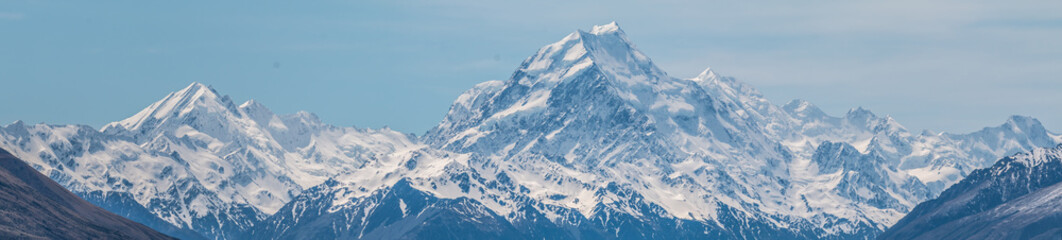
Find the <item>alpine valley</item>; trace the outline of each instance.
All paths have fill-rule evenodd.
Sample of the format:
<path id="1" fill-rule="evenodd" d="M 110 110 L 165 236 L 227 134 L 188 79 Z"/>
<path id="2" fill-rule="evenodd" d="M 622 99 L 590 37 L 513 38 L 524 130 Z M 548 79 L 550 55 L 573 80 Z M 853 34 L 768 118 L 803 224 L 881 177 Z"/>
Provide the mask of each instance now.
<path id="1" fill-rule="evenodd" d="M 0 128 L 0 146 L 91 203 L 169 235 L 184 239 L 329 239 L 333 238 L 488 239 L 868 239 L 877 237 L 925 200 L 933 199 L 971 173 L 982 177 L 990 172 L 973 170 L 993 166 L 998 158 L 1062 144 L 1062 135 L 1048 131 L 1035 118 L 1012 116 L 1001 125 L 966 134 L 911 132 L 893 119 L 858 107 L 839 117 L 826 114 L 807 101 L 797 100 L 776 106 L 749 85 L 708 70 L 693 78 L 672 78 L 635 47 L 615 22 L 570 34 L 527 57 L 508 80 L 483 82 L 460 95 L 439 124 L 421 137 L 386 129 L 365 129 L 325 125 L 312 113 L 276 114 L 253 100 L 240 104 L 199 82 L 164 97 L 135 115 L 97 129 L 82 125 L 11 124 Z"/>

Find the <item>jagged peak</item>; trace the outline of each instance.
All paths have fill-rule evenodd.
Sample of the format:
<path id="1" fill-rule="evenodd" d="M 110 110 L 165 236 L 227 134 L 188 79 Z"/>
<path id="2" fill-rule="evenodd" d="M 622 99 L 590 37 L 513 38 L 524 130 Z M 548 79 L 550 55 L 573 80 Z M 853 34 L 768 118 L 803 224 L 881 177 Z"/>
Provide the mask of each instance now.
<path id="1" fill-rule="evenodd" d="M 6 131 L 10 133 L 13 133 L 17 135 L 22 135 L 24 136 L 29 134 L 26 124 L 21 120 L 17 120 L 12 123 L 6 126 L 0 126 L 0 131 Z"/>
<path id="2" fill-rule="evenodd" d="M 783 105 L 783 108 L 791 112 L 802 112 L 810 110 L 817 110 L 818 108 L 814 105 L 808 101 L 801 99 L 793 99 Z"/>
<path id="3" fill-rule="evenodd" d="M 703 71 L 698 76 L 686 80 L 691 81 L 704 88 L 711 95 L 717 99 L 729 99 L 736 102 L 740 102 L 744 105 L 749 106 L 749 110 L 758 111 L 774 111 L 767 109 L 775 107 L 753 86 L 744 82 L 738 81 L 734 78 L 721 75 L 716 73 L 710 66 Z M 729 100 L 721 100 L 725 102 Z"/>
<path id="4" fill-rule="evenodd" d="M 298 119 L 303 122 L 309 124 L 318 125 L 323 124 L 319 117 L 315 114 L 310 112 L 304 111 L 298 111 L 292 114 L 285 115 L 285 117 L 291 118 Z"/>
<path id="5" fill-rule="evenodd" d="M 253 99 L 249 100 L 240 105 L 239 108 L 243 109 L 248 108 L 260 108 L 265 106 L 261 104 L 261 103 Z"/>
<path id="6" fill-rule="evenodd" d="M 651 59 L 636 49 L 616 23 L 614 22 L 604 25 L 594 26 L 590 32 L 578 30 L 568 35 L 559 41 L 540 48 L 536 54 L 526 59 L 512 80 L 525 85 L 532 85 L 543 81 L 550 82 L 560 81 L 592 68 L 607 72 L 611 75 L 642 79 L 637 76 L 651 76 L 641 80 L 654 80 L 666 74 L 652 63 Z"/>
<path id="7" fill-rule="evenodd" d="M 207 85 L 197 82 L 193 82 L 182 89 L 177 91 L 170 94 L 165 98 L 163 100 L 175 98 L 194 99 L 216 99 L 225 98 L 228 96 L 222 96 L 211 86 Z"/>
<path id="8" fill-rule="evenodd" d="M 854 108 L 853 108 L 848 111 L 845 115 L 846 118 L 876 118 L 877 116 L 871 111 L 861 106 L 858 107 Z"/>
<path id="9" fill-rule="evenodd" d="M 890 115 L 892 114 L 886 114 L 884 118 L 883 116 L 883 120 L 886 122 L 893 123 L 898 122 Z"/>
<path id="10" fill-rule="evenodd" d="M 134 115 L 126 119 L 108 124 L 101 130 L 105 131 L 112 128 L 119 127 L 126 129 L 136 129 L 152 119 L 163 119 L 186 114 L 196 109 L 205 109 L 216 112 L 227 112 L 239 115 L 238 107 L 233 103 L 229 97 L 218 94 L 218 92 L 210 86 L 198 82 L 194 82 L 183 89 L 170 93 L 160 100 L 150 105 Z"/>
<path id="11" fill-rule="evenodd" d="M 623 34 L 623 31 L 615 21 L 613 21 L 607 24 L 603 25 L 601 25 L 593 26 L 591 32 L 590 30 L 590 34 L 600 35 L 605 34 L 617 34 L 615 33 Z"/>
<path id="12" fill-rule="evenodd" d="M 1043 128 L 1041 123 L 1038 119 L 1028 116 L 1017 115 L 1013 115 L 1008 118 L 1004 124 L 1006 126 L 1010 126 L 1022 129 L 1039 128 Z"/>
<path id="13" fill-rule="evenodd" d="M 970 134 L 995 134 L 992 132 L 1000 131 L 1029 134 L 1048 133 L 1047 129 L 1043 126 L 1041 122 L 1035 118 L 1029 116 L 1013 115 L 1006 119 L 1002 124 L 995 127 L 985 127 L 978 131 Z"/>
<path id="14" fill-rule="evenodd" d="M 808 101 L 801 99 L 793 99 L 782 106 L 783 111 L 797 116 L 803 118 L 819 118 L 828 117 L 828 115 L 816 106 Z"/>
<path id="15" fill-rule="evenodd" d="M 211 86 L 198 82 L 194 81 L 181 90 L 177 91 L 180 92 L 186 92 L 204 90 L 208 90 L 216 93 L 216 91 Z"/>
<path id="16" fill-rule="evenodd" d="M 268 125 L 269 123 L 275 115 L 272 111 L 265 106 L 259 102 L 252 99 L 245 102 L 238 107 L 242 112 L 252 119 L 257 122 L 261 125 Z"/>
<path id="17" fill-rule="evenodd" d="M 891 114 L 887 114 L 885 117 L 881 118 L 881 126 L 886 128 L 890 130 L 890 131 L 897 130 L 907 131 L 905 127 L 901 124 L 896 119 L 891 116 Z"/>
<path id="18" fill-rule="evenodd" d="M 714 81 L 718 81 L 720 77 L 709 67 L 710 68 L 707 68 L 695 77 L 694 76 L 693 81 L 702 82 Z"/>
<path id="19" fill-rule="evenodd" d="M 1035 166 L 1050 162 L 1062 161 L 1062 144 L 1059 144 L 1053 147 L 1035 148 L 1028 152 L 1018 153 L 1010 157 L 1013 161 L 1020 162 L 1027 166 Z M 998 172 L 1006 169 L 1006 168 L 1001 169 L 997 169 Z M 1005 161 L 999 161 L 998 165 Z"/>
<path id="20" fill-rule="evenodd" d="M 827 141 L 822 142 L 816 150 L 816 154 L 823 154 L 840 155 L 840 156 L 856 154 L 863 154 L 857 148 L 848 143 L 842 142 Z M 840 158 L 842 160 L 844 159 Z"/>
<path id="21" fill-rule="evenodd" d="M 854 170 L 859 171 L 860 166 L 865 159 L 860 159 L 866 156 L 860 150 L 848 143 L 842 142 L 823 141 L 815 150 L 811 159 L 818 165 L 820 172 L 824 173 L 833 172 L 839 170 Z"/>

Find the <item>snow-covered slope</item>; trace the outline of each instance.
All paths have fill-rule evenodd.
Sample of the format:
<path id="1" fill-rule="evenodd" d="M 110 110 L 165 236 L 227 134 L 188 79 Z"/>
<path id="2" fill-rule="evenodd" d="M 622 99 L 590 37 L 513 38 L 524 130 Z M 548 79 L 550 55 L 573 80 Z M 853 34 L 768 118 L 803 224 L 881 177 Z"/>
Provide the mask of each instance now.
<path id="1" fill-rule="evenodd" d="M 780 107 L 770 103 L 752 87 L 709 70 L 690 80 L 669 77 L 631 44 L 621 29 L 613 23 L 585 32 L 579 31 L 543 48 L 522 65 L 508 82 L 486 82 L 458 98 L 445 120 L 425 137 L 427 143 L 448 150 L 492 156 L 495 165 L 536 185 L 530 197 L 592 215 L 592 205 L 610 200 L 586 194 L 614 183 L 645 195 L 647 201 L 659 205 L 675 218 L 719 223 L 719 205 L 724 205 L 771 225 L 803 231 L 788 225 L 804 224 L 825 230 L 826 236 L 860 233 L 866 225 L 879 232 L 917 204 L 963 176 L 975 166 L 983 166 L 1003 154 L 1056 144 L 1057 140 L 1033 119 L 1015 117 L 1002 127 L 982 131 L 1007 133 L 990 140 L 982 132 L 968 135 L 913 135 L 891 117 L 880 117 L 860 107 L 840 118 L 828 116 L 806 101 L 795 101 Z M 573 189 L 533 178 L 542 165 L 553 165 L 585 188 Z M 587 197 L 556 201 L 549 199 L 555 194 Z M 564 189 L 560 194 L 549 190 Z"/>
<path id="2" fill-rule="evenodd" d="M 164 240 L 174 239 L 148 227 L 107 211 L 80 198 L 46 176 L 41 174 L 23 161 L 13 156 L 4 149 L 0 149 L 0 239 L 155 239 Z"/>
<path id="3" fill-rule="evenodd" d="M 151 151 L 176 154 L 186 158 L 197 158 L 188 168 L 210 189 L 214 189 L 225 202 L 244 201 L 269 215 L 287 202 L 303 188 L 319 184 L 336 173 L 361 167 L 376 154 L 393 152 L 395 148 L 412 144 L 406 135 L 388 130 L 366 130 L 333 127 L 321 123 L 315 115 L 303 112 L 290 115 L 276 115 L 264 106 L 252 100 L 237 106 L 227 96 L 221 97 L 212 89 L 197 82 L 186 88 L 171 94 L 131 117 L 105 126 L 101 132 L 110 135 L 123 136 Z"/>
<path id="4" fill-rule="evenodd" d="M 399 181 L 429 195 L 449 199 L 468 199 L 509 221 L 524 236 L 605 236 L 640 238 L 703 237 L 816 238 L 867 238 L 883 231 L 920 202 L 934 196 L 975 168 L 987 165 L 1004 154 L 1057 144 L 1059 138 L 1031 118 L 1014 117 L 1002 126 L 971 134 L 912 134 L 892 117 L 880 117 L 866 109 L 856 108 L 841 117 L 831 117 L 806 101 L 796 100 L 782 106 L 773 105 L 752 87 L 709 70 L 691 79 L 672 78 L 637 50 L 615 23 L 572 33 L 558 42 L 543 47 L 520 66 L 509 80 L 484 82 L 458 97 L 442 122 L 420 139 L 427 145 L 409 153 L 397 153 L 373 166 L 339 177 L 321 190 L 286 205 L 292 212 L 273 216 L 265 232 L 280 234 L 304 231 L 323 232 L 330 236 L 342 236 L 352 230 L 364 234 L 387 222 L 364 222 L 348 228 L 321 229 L 296 223 L 323 218 L 340 222 L 352 212 L 372 212 L 388 203 L 366 203 Z M 667 232 L 674 235 L 639 235 L 646 232 Z"/>
<path id="5" fill-rule="evenodd" d="M 689 79 L 671 77 L 635 46 L 615 23 L 573 33 L 541 49 L 521 64 L 509 80 L 482 82 L 458 97 L 441 123 L 418 139 L 395 131 L 335 127 L 323 124 L 311 113 L 277 115 L 253 100 L 239 105 L 198 82 L 169 95 L 130 118 L 109 124 L 98 132 L 90 127 L 12 124 L 0 130 L 0 144 L 68 188 L 93 202 L 153 227 L 189 231 L 209 238 L 328 237 L 375 237 L 401 233 L 411 236 L 523 236 L 529 238 L 867 238 L 883 231 L 919 203 L 934 196 L 969 173 L 1005 155 L 1058 144 L 1062 136 L 1049 132 L 1036 119 L 1015 116 L 1000 126 L 969 134 L 912 133 L 892 118 L 858 107 L 840 117 L 830 116 L 806 101 L 796 100 L 780 106 L 770 102 L 751 86 L 709 70 Z M 436 225 L 452 221 L 456 232 L 446 233 Z"/>
<path id="6" fill-rule="evenodd" d="M 434 146 L 449 150 L 487 155 L 508 174 L 533 185 L 530 196 L 543 202 L 577 210 L 585 216 L 594 216 L 595 206 L 618 200 L 589 194 L 613 186 L 640 193 L 648 203 L 659 205 L 664 211 L 661 216 L 700 221 L 713 226 L 721 223 L 721 208 L 736 210 L 742 217 L 767 225 L 799 231 L 806 226 L 823 226 L 823 235 L 856 234 L 868 227 L 881 229 L 915 203 L 907 202 L 921 193 L 918 188 L 897 188 L 910 177 L 894 170 L 878 177 L 878 185 L 900 182 L 887 191 L 867 193 L 905 203 L 874 209 L 837 194 L 833 189 L 847 172 L 818 172 L 810 164 L 810 155 L 819 141 L 804 149 L 789 149 L 783 141 L 803 134 L 791 130 L 796 125 L 784 110 L 771 104 L 752 88 L 730 78 L 721 77 L 709 70 L 694 79 L 681 79 L 668 76 L 633 46 L 615 24 L 595 27 L 591 32 L 577 32 L 542 49 L 523 64 L 510 80 L 489 91 L 474 90 L 459 98 L 450 113 L 472 112 L 471 117 L 453 113 L 424 138 Z M 552 166 L 565 181 L 543 181 L 538 175 L 542 166 Z M 840 219 L 851 221 L 848 225 L 827 226 Z M 626 206 L 606 206 L 616 211 L 627 212 Z M 555 195 L 567 196 L 562 200 L 552 200 Z M 739 227 L 722 225 L 723 230 Z"/>
<path id="7" fill-rule="evenodd" d="M 940 197 L 918 205 L 912 212 L 883 234 L 883 239 L 1057 239 L 1062 237 L 1062 177 L 1062 145 L 1047 149 L 1037 149 L 1030 152 L 1003 158 L 990 167 L 974 171 L 970 176 L 946 190 Z"/>
<path id="8" fill-rule="evenodd" d="M 167 228 L 186 232 L 177 236 L 194 237 L 190 230 L 208 238 L 238 238 L 256 222 L 270 215 L 305 189 L 321 183 L 326 179 L 341 172 L 360 168 L 377 156 L 413 144 L 407 135 L 386 129 L 374 130 L 335 127 L 323 124 L 314 115 L 304 112 L 288 115 L 277 115 L 253 100 L 237 106 L 229 98 L 202 84 L 194 83 L 182 90 L 172 93 L 130 118 L 107 125 L 100 131 L 84 126 L 26 125 L 20 122 L 4 127 L 0 132 L 0 146 L 8 148 L 39 170 L 79 195 L 110 210 L 138 216 L 126 216 L 158 229 Z"/>

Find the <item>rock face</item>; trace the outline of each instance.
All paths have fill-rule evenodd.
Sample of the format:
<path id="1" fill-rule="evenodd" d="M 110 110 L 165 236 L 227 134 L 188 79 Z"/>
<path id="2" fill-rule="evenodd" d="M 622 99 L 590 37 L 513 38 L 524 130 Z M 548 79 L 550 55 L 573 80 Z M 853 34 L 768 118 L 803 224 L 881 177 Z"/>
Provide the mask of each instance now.
<path id="1" fill-rule="evenodd" d="M 330 126 L 322 123 L 312 114 L 303 112 L 278 116 L 253 100 L 237 105 L 211 88 L 199 83 L 194 83 L 185 88 L 170 94 L 131 117 L 105 126 L 101 131 L 80 125 L 27 125 L 19 122 L 0 128 L 0 145 L 26 160 L 30 165 L 92 203 L 175 237 L 186 239 L 244 239 L 254 224 L 270 215 L 305 189 L 320 184 L 330 177 L 372 162 L 376 155 L 392 152 L 413 144 L 407 135 L 386 129 L 372 130 Z"/>
<path id="2" fill-rule="evenodd" d="M 5 150 L 0 149 L 0 238 L 7 239 L 174 239 L 145 226 L 129 220 L 98 207 L 78 197 L 47 177 L 41 174 L 31 167 Z"/>
<path id="3" fill-rule="evenodd" d="M 13 123 L 0 129 L 0 145 L 73 192 L 109 210 L 181 238 L 239 239 L 250 238 L 341 238 L 432 237 L 637 239 L 740 238 L 801 239 L 873 238 L 921 202 L 935 196 L 973 171 L 1009 154 L 1057 145 L 1062 139 L 1030 117 L 1013 116 L 1002 125 L 969 134 L 911 133 L 894 119 L 858 107 L 839 117 L 830 116 L 807 101 L 795 100 L 780 106 L 771 103 L 751 86 L 708 70 L 693 78 L 673 78 L 635 47 L 618 25 L 613 23 L 574 32 L 538 50 L 518 67 L 509 80 L 480 83 L 457 98 L 442 121 L 420 138 L 386 129 L 362 129 L 324 125 L 312 113 L 276 114 L 254 100 L 239 104 L 198 82 L 169 95 L 133 116 L 96 130 L 86 126 Z"/>
<path id="4" fill-rule="evenodd" d="M 506 233 L 513 231 L 526 238 L 650 239 L 701 238 L 821 239 L 873 238 L 919 203 L 934 196 L 972 170 L 987 165 L 1005 154 L 1057 144 L 1062 138 L 1045 130 L 1035 119 L 1014 116 L 1003 125 L 968 134 L 911 134 L 891 117 L 880 117 L 860 107 L 840 117 L 829 116 L 806 101 L 795 100 L 781 107 L 771 104 L 750 86 L 707 70 L 693 79 L 671 78 L 635 47 L 617 25 L 611 24 L 569 34 L 558 42 L 545 46 L 522 63 L 509 80 L 484 82 L 458 97 L 442 122 L 418 140 L 424 146 L 378 158 L 374 164 L 340 175 L 295 199 L 255 229 L 259 236 L 289 236 L 294 233 L 316 232 L 326 236 L 371 236 L 397 223 L 421 212 L 393 206 L 403 202 L 381 201 L 381 194 L 395 194 L 392 189 L 414 189 L 406 194 L 460 200 L 469 209 L 487 210 L 498 217 L 455 211 L 456 219 L 486 219 L 491 230 L 455 227 L 455 232 Z"/>
<path id="5" fill-rule="evenodd" d="M 331 181 L 315 188 L 307 190 L 306 198 L 296 200 L 307 205 L 290 205 L 282 209 L 283 212 L 298 211 L 297 215 L 278 214 L 267 220 L 252 238 L 261 239 L 380 239 L 396 238 L 421 239 L 520 239 L 522 234 L 503 217 L 498 216 L 478 202 L 468 198 L 440 199 L 411 187 L 407 181 L 401 181 L 388 188 L 376 192 L 372 195 L 355 201 L 353 206 L 336 211 L 330 210 L 331 202 L 326 199 L 313 199 L 317 196 L 331 196 L 330 192 L 336 190 L 336 182 Z"/>
<path id="6" fill-rule="evenodd" d="M 915 209 L 882 235 L 882 239 L 1062 239 L 1062 145 L 1049 149 L 1038 149 L 1031 152 L 1004 158 L 989 168 L 974 171 L 965 179 L 947 189 L 937 198 L 918 205 Z"/>

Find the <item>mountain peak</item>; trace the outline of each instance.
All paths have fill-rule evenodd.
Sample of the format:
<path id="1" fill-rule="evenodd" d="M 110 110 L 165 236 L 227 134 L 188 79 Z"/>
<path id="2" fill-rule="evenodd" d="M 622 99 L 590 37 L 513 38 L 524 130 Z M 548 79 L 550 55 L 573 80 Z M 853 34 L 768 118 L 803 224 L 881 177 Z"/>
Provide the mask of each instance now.
<path id="1" fill-rule="evenodd" d="M 1015 115 L 1011 115 L 1007 120 L 1005 124 L 1015 126 L 1021 128 L 1037 127 L 1042 125 L 1038 119 L 1029 116 Z"/>
<path id="2" fill-rule="evenodd" d="M 615 33 L 623 34 L 623 32 L 615 21 L 613 21 L 609 23 L 604 25 L 599 25 L 593 26 L 590 32 L 590 34 L 598 35 L 609 34 L 617 34 Z"/>
<path id="3" fill-rule="evenodd" d="M 850 109 L 846 114 L 846 118 L 875 118 L 877 117 L 874 113 L 867 109 L 862 107 L 863 106 L 858 106 L 860 107 Z"/>
<path id="4" fill-rule="evenodd" d="M 187 86 L 180 91 L 195 91 L 204 90 L 215 91 L 212 87 L 199 82 L 192 82 Z"/>
<path id="5" fill-rule="evenodd" d="M 805 100 L 801 99 L 794 99 L 782 106 L 783 110 L 789 113 L 805 119 L 814 118 L 816 119 L 828 117 L 823 111 L 813 104 Z"/>
<path id="6" fill-rule="evenodd" d="M 228 112 L 239 115 L 238 109 L 228 96 L 222 96 L 210 86 L 198 82 L 194 82 L 184 88 L 169 94 L 165 97 L 142 110 L 133 116 L 126 119 L 108 124 L 102 130 L 107 130 L 119 126 L 128 130 L 140 128 L 145 124 L 151 122 L 159 122 L 159 120 L 175 117 L 180 117 L 198 109 L 203 109 L 209 112 Z"/>
<path id="7" fill-rule="evenodd" d="M 613 78 L 611 79 L 631 85 L 637 85 L 647 81 L 652 82 L 662 78 L 666 78 L 666 74 L 657 67 L 653 63 L 647 56 L 635 48 L 617 24 L 613 22 L 605 25 L 594 26 L 589 32 L 579 30 L 568 35 L 559 41 L 540 48 L 536 54 L 526 59 L 514 75 L 512 80 L 522 85 L 528 86 L 540 83 L 549 83 L 553 84 L 578 77 L 583 73 L 595 70 Z"/>
<path id="8" fill-rule="evenodd" d="M 1035 118 L 1027 116 L 1014 115 L 1008 118 L 1006 122 L 1000 126 L 994 129 L 1002 130 L 1010 133 L 1027 135 L 1031 141 L 1040 143 L 1036 145 L 1042 146 L 1052 145 L 1060 139 L 1058 135 L 1053 136 L 1043 125 L 1040 121 Z M 981 132 L 988 130 L 994 128 L 986 128 Z"/>
<path id="9" fill-rule="evenodd" d="M 222 97 L 218 93 L 213 87 L 197 82 L 193 82 L 182 89 L 172 93 L 166 98 L 171 98 L 171 96 L 181 98 L 186 100 L 201 99 L 209 100 L 218 99 Z"/>
<path id="10" fill-rule="evenodd" d="M 256 122 L 264 126 L 267 126 L 275 115 L 272 111 L 265 106 L 259 102 L 252 99 L 247 101 L 238 107 L 249 117 Z"/>
<path id="11" fill-rule="evenodd" d="M 1023 153 L 1019 153 L 1012 156 L 1010 158 L 1014 159 L 1013 161 L 1021 162 L 1027 166 L 1034 166 L 1042 164 L 1048 162 L 1055 162 L 1062 161 L 1062 143 L 1053 147 L 1037 148 L 1033 149 L 1029 152 Z"/>
<path id="12" fill-rule="evenodd" d="M 813 104 L 808 101 L 801 99 L 793 99 L 783 105 L 783 108 L 789 110 L 791 109 L 794 112 L 798 112 L 802 111 L 809 110 L 808 108 L 816 108 Z"/>
<path id="13" fill-rule="evenodd" d="M 245 102 L 237 108 L 242 109 L 246 112 L 261 112 L 270 113 L 267 115 L 273 115 L 272 111 L 266 107 L 266 106 L 259 102 L 253 99 L 252 99 Z"/>
<path id="14" fill-rule="evenodd" d="M 701 82 L 711 81 L 715 81 L 719 79 L 719 77 L 711 68 L 707 68 L 699 74 L 692 80 L 696 81 Z"/>

